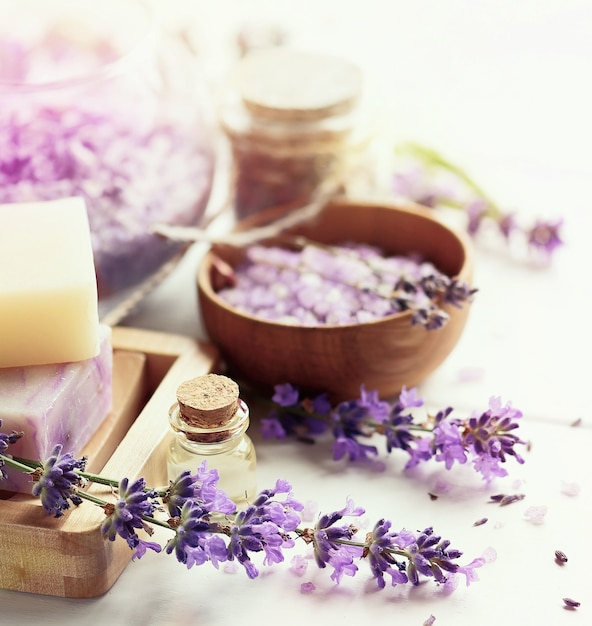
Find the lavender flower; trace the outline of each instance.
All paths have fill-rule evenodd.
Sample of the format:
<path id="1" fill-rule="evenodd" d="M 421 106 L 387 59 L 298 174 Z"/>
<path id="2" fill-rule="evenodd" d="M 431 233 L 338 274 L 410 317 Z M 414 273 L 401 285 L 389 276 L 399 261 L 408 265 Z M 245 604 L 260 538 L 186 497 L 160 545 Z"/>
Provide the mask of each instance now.
<path id="1" fill-rule="evenodd" d="M 351 401 L 342 402 L 336 406 L 330 417 L 332 425 L 332 431 L 336 441 L 333 447 L 333 459 L 338 460 L 346 455 L 352 461 L 367 460 L 369 456 L 375 456 L 379 453 L 375 446 L 362 444 L 357 437 L 367 437 L 371 434 L 366 425 L 369 420 L 376 423 L 383 423 L 388 415 L 389 407 L 387 403 L 379 401 L 376 392 L 367 393 L 362 385 L 360 399 Z"/>
<path id="2" fill-rule="evenodd" d="M 411 143 L 398 148 L 398 152 L 410 158 L 413 166 L 404 172 L 395 172 L 393 176 L 393 191 L 411 200 L 432 208 L 444 206 L 463 210 L 467 217 L 466 228 L 470 235 L 475 236 L 488 224 L 493 225 L 506 242 L 520 235 L 532 250 L 541 252 L 549 258 L 563 243 L 560 232 L 563 220 L 549 221 L 538 219 L 533 226 L 520 226 L 515 214 L 502 210 L 465 171 L 445 158 L 437 152 L 424 146 Z M 438 181 L 443 176 L 448 177 L 449 183 L 445 190 Z"/>
<path id="3" fill-rule="evenodd" d="M 539 220 L 535 223 L 533 227 L 527 231 L 528 241 L 529 245 L 534 249 L 542 252 L 549 256 L 559 247 L 563 244 L 560 234 L 560 229 L 564 221 L 560 219 L 554 222 Z"/>
<path id="4" fill-rule="evenodd" d="M 385 586 L 384 574 L 388 574 L 391 578 L 392 585 L 400 584 L 404 584 L 408 582 L 408 578 L 405 572 L 405 563 L 402 561 L 397 561 L 393 554 L 393 551 L 398 533 L 389 531 L 392 525 L 390 521 L 382 519 L 376 523 L 372 532 L 367 534 L 367 547 L 364 554 L 369 560 L 371 571 L 373 576 L 376 580 L 378 585 L 382 590 Z"/>
<path id="5" fill-rule="evenodd" d="M 107 516 L 100 529 L 110 542 L 121 536 L 134 551 L 133 558 L 141 558 L 147 549 L 162 552 L 160 543 L 141 540 L 136 531 L 142 528 L 151 536 L 153 525 L 159 525 L 175 533 L 164 545 L 164 552 L 172 555 L 188 568 L 210 562 L 217 569 L 220 563 L 237 560 L 243 566 L 249 578 L 255 578 L 259 572 L 250 556 L 261 553 L 264 566 L 285 561 L 285 550 L 293 548 L 299 538 L 312 547 L 315 562 L 320 569 L 332 568 L 331 579 L 339 584 L 344 576 L 355 576 L 359 570 L 358 563 L 366 559 L 379 588 L 386 587 L 385 577 L 390 577 L 392 585 L 410 583 L 416 585 L 424 578 L 432 578 L 441 583 L 446 582 L 449 574 L 463 574 L 468 584 L 478 579 L 476 570 L 486 562 L 482 557 L 460 567 L 455 561 L 463 554 L 436 535 L 430 527 L 418 534 L 405 530 L 394 532 L 390 520 L 380 519 L 362 542 L 356 538 L 358 530 L 354 524 L 342 521 L 346 517 L 360 517 L 365 511 L 348 499 L 342 509 L 320 516 L 312 528 L 301 528 L 304 505 L 294 498 L 290 483 L 279 479 L 273 488 L 261 491 L 250 506 L 236 514 L 227 496 L 217 487 L 218 473 L 203 463 L 194 475 L 184 471 L 163 493 L 147 488 L 144 478 L 113 480 L 84 472 L 86 459 L 75 460 L 71 454 L 61 454 L 61 446 L 56 446 L 50 458 L 32 473 L 36 480 L 33 493 L 40 497 L 45 509 L 59 517 L 71 502 L 79 505 L 84 498 L 103 508 Z M 360 416 L 366 416 L 369 424 L 388 429 L 410 409 L 423 405 L 415 390 L 405 390 L 393 409 L 373 392 L 362 391 L 360 400 L 342 407 L 342 412 L 353 427 L 361 425 Z M 496 422 L 496 435 L 508 430 L 519 412 L 493 398 L 487 412 L 489 421 Z M 117 501 L 110 503 L 77 488 L 85 480 L 119 487 Z M 4 457 L 14 468 L 24 472 L 31 472 L 32 461 L 18 461 Z M 307 565 L 303 557 L 294 557 L 291 570 L 302 576 Z M 167 521 L 153 517 L 160 509 L 158 498 L 167 506 L 171 516 Z M 435 450 L 449 444 L 448 431 L 442 430 L 443 442 L 433 444 Z M 401 420 L 402 431 L 411 434 L 409 420 Z M 443 410 L 436 421 L 439 426 L 449 414 Z M 313 591 L 313 583 L 303 583 L 303 592 Z M 7 447 L 12 436 L 1 436 L 0 441 Z M 284 388 L 293 402 L 296 397 L 290 389 Z M 484 421 L 479 416 L 474 418 L 479 425 Z M 227 517 L 221 518 L 213 513 L 222 513 Z"/>
<path id="6" fill-rule="evenodd" d="M 318 416 L 327 416 L 332 408 L 327 398 L 327 394 L 321 394 L 311 401 L 305 400 L 300 403 L 299 390 L 289 384 L 276 385 L 272 401 L 278 404 L 278 410 L 273 412 L 261 421 L 263 437 L 281 439 L 289 435 L 294 435 L 303 440 L 308 440 L 312 437 L 323 434 L 327 429 L 327 424 Z"/>
<path id="7" fill-rule="evenodd" d="M 341 402 L 328 410 L 324 404 L 322 414 L 314 411 L 315 399 L 300 399 L 297 405 L 275 407 L 265 427 L 265 433 L 269 436 L 271 432 L 269 424 L 276 422 L 284 435 L 300 433 L 305 427 L 309 441 L 315 432 L 323 433 L 328 424 L 334 441 L 331 447 L 334 460 L 366 461 L 378 454 L 378 447 L 365 441 L 376 435 L 384 436 L 387 453 L 399 448 L 410 455 L 405 467 L 409 469 L 431 459 L 444 463 L 447 470 L 456 463 L 463 464 L 470 460 L 474 468 L 488 481 L 497 476 L 505 476 L 508 472 L 500 466 L 511 456 L 519 463 L 525 462 L 517 451 L 517 447 L 526 443 L 514 433 L 522 413 L 508 405 L 503 406 L 499 397 L 490 398 L 489 407 L 485 412 L 475 412 L 466 419 L 451 417 L 452 407 L 444 408 L 426 422 L 416 422 L 410 410 L 423 404 L 415 389 L 403 389 L 398 399 L 391 404 L 381 401 L 375 392 L 367 392 L 362 385 L 360 398 Z M 321 425 L 314 429 L 307 426 L 313 421 Z M 290 387 L 291 401 L 298 397 Z"/>
<path id="8" fill-rule="evenodd" d="M 365 509 L 355 506 L 352 500 L 348 499 L 345 508 L 329 514 L 322 515 L 313 529 L 307 529 L 301 534 L 306 543 L 313 543 L 315 561 L 320 568 L 324 568 L 328 565 L 334 568 L 331 577 L 335 582 L 339 583 L 343 575 L 354 576 L 358 569 L 353 560 L 363 555 L 363 547 L 347 544 L 357 532 L 357 527 L 351 524 L 335 526 L 345 516 L 361 516 Z"/>
<path id="9" fill-rule="evenodd" d="M 217 486 L 219 478 L 218 470 L 207 470 L 207 461 L 203 461 L 198 468 L 196 474 L 192 475 L 189 470 L 183 471 L 175 480 L 170 482 L 169 486 L 163 498 L 163 502 L 167 505 L 170 517 L 178 517 L 186 501 L 194 501 L 204 506 L 209 513 L 218 513 L 231 514 L 236 511 L 236 506 L 226 493 Z"/>
<path id="10" fill-rule="evenodd" d="M 411 562 L 407 570 L 410 581 L 414 584 L 419 584 L 418 573 L 427 576 L 432 576 L 439 582 L 446 582 L 446 577 L 444 571 L 451 573 L 458 571 L 458 565 L 451 562 L 463 555 L 461 551 L 450 548 L 450 540 L 443 540 L 438 536 L 433 533 L 433 528 L 429 527 L 420 534 L 415 543 L 407 546 L 407 550 L 411 557 Z"/>
<path id="11" fill-rule="evenodd" d="M 481 198 L 473 200 L 467 204 L 466 209 L 468 221 L 467 226 L 467 230 L 469 234 L 474 235 L 479 231 L 486 216 L 488 207 L 487 202 Z"/>
<path id="12" fill-rule="evenodd" d="M 299 393 L 297 389 L 288 383 L 280 385 L 277 385 L 274 390 L 274 394 L 272 400 L 281 406 L 293 406 L 297 404 L 299 399 Z"/>
<path id="13" fill-rule="evenodd" d="M 484 557 L 479 557 L 474 559 L 468 564 L 464 566 L 458 566 L 456 570 L 456 574 L 461 574 L 465 576 L 466 586 L 468 586 L 473 582 L 479 581 L 479 578 L 476 570 L 484 565 L 485 561 Z"/>
<path id="14" fill-rule="evenodd" d="M 169 522 L 175 530 L 175 536 L 168 541 L 164 550 L 169 554 L 173 552 L 179 562 L 185 564 L 189 569 L 195 565 L 201 565 L 206 562 L 210 562 L 214 567 L 218 568 L 219 563 L 227 560 L 228 556 L 226 544 L 222 538 L 212 534 L 212 526 L 209 521 L 210 511 L 206 508 L 188 499 L 183 505 L 178 518 Z"/>
<path id="15" fill-rule="evenodd" d="M 449 197 L 451 191 L 447 188 L 439 185 L 430 177 L 426 175 L 426 170 L 419 163 L 414 163 L 407 170 L 395 172 L 392 181 L 392 190 L 395 195 L 411 200 L 432 209 Z"/>
<path id="16" fill-rule="evenodd" d="M 83 501 L 77 493 L 76 488 L 82 484 L 83 480 L 78 471 L 85 471 L 87 458 L 75 459 L 71 453 L 61 454 L 62 446 L 58 444 L 54 448 L 50 456 L 41 466 L 32 473 L 32 478 L 34 482 L 32 489 L 32 494 L 40 499 L 43 506 L 48 513 L 53 513 L 55 517 L 63 516 L 63 511 L 70 508 L 70 502 L 77 506 Z"/>
<path id="17" fill-rule="evenodd" d="M 290 484 L 285 481 L 278 480 L 274 488 L 260 492 L 253 503 L 237 514 L 234 522 L 228 530 L 230 541 L 228 547 L 228 555 L 229 561 L 235 559 L 243 565 L 249 578 L 255 578 L 258 574 L 258 570 L 250 558 L 250 553 L 257 552 L 263 552 L 265 556 L 264 561 L 266 565 L 282 562 L 284 558 L 282 550 L 294 546 L 294 540 L 288 534 L 295 531 L 300 522 L 300 517 L 297 512 L 303 510 L 303 505 L 292 497 Z M 286 494 L 283 501 L 274 499 L 277 494 Z"/>
<path id="18" fill-rule="evenodd" d="M 158 543 L 141 540 L 137 534 L 136 529 L 144 529 L 150 536 L 153 532 L 152 528 L 142 518 L 152 516 L 157 506 L 155 500 L 158 496 L 158 492 L 146 488 L 145 480 L 140 478 L 130 483 L 129 478 L 123 478 L 118 485 L 119 499 L 113 504 L 109 503 L 102 506 L 108 518 L 101 524 L 101 531 L 110 541 L 114 541 L 118 535 L 125 539 L 130 548 L 134 549 L 134 558 L 141 558 L 148 548 L 160 553 L 161 547 Z"/>

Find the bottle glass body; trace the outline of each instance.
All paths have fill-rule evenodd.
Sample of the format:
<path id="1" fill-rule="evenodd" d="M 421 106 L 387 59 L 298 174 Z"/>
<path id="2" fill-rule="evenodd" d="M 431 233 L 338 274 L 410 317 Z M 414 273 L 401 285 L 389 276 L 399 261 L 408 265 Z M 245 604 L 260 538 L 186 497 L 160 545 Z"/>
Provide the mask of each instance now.
<path id="1" fill-rule="evenodd" d="M 189 426 L 181 418 L 178 403 L 172 406 L 169 413 L 169 419 L 174 436 L 169 446 L 167 465 L 168 480 L 175 480 L 182 471 L 189 470 L 194 474 L 201 462 L 206 461 L 209 470 L 216 469 L 219 475 L 218 487 L 224 491 L 240 508 L 252 501 L 257 492 L 256 475 L 256 453 L 252 441 L 246 432 L 249 424 L 249 411 L 247 405 L 239 399 L 238 408 L 233 418 L 227 423 L 212 429 Z"/>

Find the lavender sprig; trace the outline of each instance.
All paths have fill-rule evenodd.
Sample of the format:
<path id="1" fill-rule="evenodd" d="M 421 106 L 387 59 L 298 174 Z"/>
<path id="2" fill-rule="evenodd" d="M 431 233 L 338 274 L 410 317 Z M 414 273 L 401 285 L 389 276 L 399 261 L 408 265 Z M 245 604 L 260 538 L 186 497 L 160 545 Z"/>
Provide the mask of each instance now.
<path id="1" fill-rule="evenodd" d="M 461 168 L 444 157 L 435 150 L 413 143 L 409 143 L 398 147 L 397 152 L 412 159 L 414 165 L 406 171 L 397 171 L 393 177 L 393 190 L 396 194 L 431 208 L 443 206 L 464 210 L 467 218 L 467 230 L 471 235 L 475 235 L 482 230 L 486 223 L 493 224 L 507 243 L 519 235 L 532 251 L 539 252 L 548 260 L 563 243 L 561 232 L 563 219 L 551 220 L 538 219 L 528 226 L 521 226 L 518 222 L 515 214 L 504 210 Z M 437 173 L 446 173 L 457 183 L 454 187 L 437 182 Z"/>
<path id="2" fill-rule="evenodd" d="M 475 411 L 467 418 L 451 417 L 452 408 L 448 407 L 420 422 L 416 422 L 411 410 L 423 406 L 423 400 L 418 397 L 416 389 L 403 389 L 397 400 L 392 403 L 381 401 L 376 392 L 367 392 L 362 386 L 360 398 L 341 402 L 333 407 L 324 393 L 314 398 L 300 398 L 299 391 L 290 384 L 276 386 L 273 397 L 274 409 L 261 423 L 264 437 L 282 439 L 290 434 L 312 441 L 321 434 L 328 433 L 333 436 L 332 452 L 334 460 L 365 461 L 378 455 L 378 448 L 367 441 L 377 435 L 383 436 L 387 453 L 399 449 L 409 454 L 406 469 L 432 459 L 443 463 L 448 470 L 456 463 L 463 464 L 470 460 L 474 468 L 488 482 L 496 476 L 504 476 L 508 473 L 501 465 L 511 456 L 519 463 L 525 462 L 516 448 L 527 444 L 515 434 L 522 413 L 509 404 L 503 405 L 500 397 L 491 397 L 486 411 Z"/>
<path id="3" fill-rule="evenodd" d="M 195 474 L 184 472 L 165 489 L 158 490 L 147 487 L 144 478 L 115 480 L 85 473 L 86 458 L 74 459 L 70 453 L 62 453 L 61 446 L 56 446 L 47 460 L 40 463 L 26 460 L 16 461 L 5 453 L 12 437 L 0 437 L 2 449 L 0 460 L 13 468 L 33 475 L 33 494 L 40 497 L 47 512 L 60 517 L 71 503 L 77 506 L 85 499 L 102 508 L 106 516 L 100 530 L 108 540 L 122 537 L 133 551 L 133 558 L 142 558 L 148 549 L 174 555 L 177 561 L 189 568 L 210 562 L 216 569 L 222 562 L 236 560 L 243 566 L 249 578 L 258 577 L 259 570 L 252 558 L 256 555 L 263 555 L 263 565 L 273 565 L 285 561 L 285 551 L 294 547 L 299 540 L 312 546 L 315 562 L 319 568 L 332 567 L 331 577 L 338 585 L 344 575 L 353 576 L 359 572 L 358 562 L 369 562 L 370 574 L 380 589 L 385 587 L 384 575 L 389 575 L 393 586 L 400 584 L 417 585 L 428 578 L 444 584 L 451 576 L 464 573 L 467 585 L 478 579 L 475 570 L 485 563 L 484 559 L 475 559 L 464 567 L 456 563 L 463 553 L 449 547 L 450 543 L 436 535 L 431 528 L 415 533 L 404 529 L 399 532 L 391 532 L 391 522 L 381 519 L 364 538 L 358 538 L 356 525 L 342 523 L 343 517 L 359 517 L 365 511 L 348 500 L 343 509 L 320 516 L 314 527 L 302 526 L 303 504 L 293 496 L 291 486 L 286 480 L 278 480 L 273 488 L 261 491 L 245 509 L 237 512 L 227 495 L 217 487 L 218 474 L 203 462 Z M 113 486 L 115 502 L 108 502 L 83 489 L 89 481 Z M 152 537 L 154 525 L 166 528 L 174 534 L 164 545 L 140 538 L 140 531 Z M 165 510 L 170 514 L 168 518 L 157 517 Z"/>

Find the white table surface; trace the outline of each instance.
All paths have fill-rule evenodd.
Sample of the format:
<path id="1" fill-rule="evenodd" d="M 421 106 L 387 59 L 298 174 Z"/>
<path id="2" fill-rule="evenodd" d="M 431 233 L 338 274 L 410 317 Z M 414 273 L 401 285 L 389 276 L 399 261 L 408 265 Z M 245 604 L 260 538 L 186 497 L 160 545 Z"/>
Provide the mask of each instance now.
<path id="1" fill-rule="evenodd" d="M 279 476 L 290 480 L 299 499 L 317 502 L 323 512 L 341 508 L 349 495 L 368 511 L 364 518 L 370 526 L 381 516 L 392 520 L 395 527 L 420 529 L 430 525 L 464 551 L 467 561 L 485 553 L 491 559 L 479 572 L 480 581 L 446 596 L 433 581 L 414 589 L 388 587 L 379 592 L 363 571 L 338 586 L 311 565 L 302 579 L 291 572 L 288 563 L 263 569 L 259 579 L 249 580 L 243 572 L 229 573 L 205 565 L 188 571 L 169 556 L 148 553 L 141 561 L 130 563 L 112 589 L 97 599 L 73 600 L 0 590 L 0 624 L 75 626 L 79 623 L 121 625 L 352 624 L 385 622 L 419 626 L 432 614 L 439 624 L 592 624 L 589 528 L 592 517 L 590 351 L 592 347 L 590 279 L 591 258 L 592 104 L 592 4 L 573 0 L 530 2 L 450 0 L 270 3 L 224 1 L 215 10 L 203 3 L 173 2 L 200 34 L 212 19 L 207 41 L 213 56 L 235 24 L 249 17 L 279 20 L 282 14 L 295 28 L 295 41 L 355 54 L 384 90 L 381 102 L 389 117 L 393 139 L 415 139 L 437 148 L 464 165 L 502 203 L 526 215 L 565 218 L 565 246 L 546 269 L 477 242 L 475 260 L 475 283 L 479 288 L 465 332 L 451 356 L 419 388 L 429 407 L 454 406 L 459 413 L 486 407 L 490 395 L 500 395 L 524 412 L 520 434 L 533 444 L 524 465 L 508 462 L 509 477 L 487 486 L 463 467 L 448 472 L 432 463 L 411 475 L 403 473 L 403 455 L 382 456 L 386 470 L 377 472 L 332 462 L 327 447 L 263 441 L 254 424 L 251 430 L 257 447 L 259 484 L 270 487 Z M 126 325 L 205 338 L 196 305 L 194 274 L 204 246 L 192 248 L 173 274 L 124 321 Z M 525 499 L 504 508 L 487 502 L 491 493 L 524 492 Z M 548 506 L 543 524 L 534 524 L 524 516 L 529 506 Z M 427 496 L 444 477 L 453 487 L 435 501 Z M 565 611 L 562 600 L 566 595 L 582 602 L 576 611 Z M 570 560 L 562 568 L 553 561 L 555 549 L 564 551 Z M 317 589 L 307 596 L 299 592 L 302 581 L 313 581 Z M 578 495 L 567 495 L 565 485 L 579 485 Z M 488 516 L 486 525 L 474 527 L 472 522 Z M 468 371 L 479 374 L 467 382 L 462 373 Z"/>

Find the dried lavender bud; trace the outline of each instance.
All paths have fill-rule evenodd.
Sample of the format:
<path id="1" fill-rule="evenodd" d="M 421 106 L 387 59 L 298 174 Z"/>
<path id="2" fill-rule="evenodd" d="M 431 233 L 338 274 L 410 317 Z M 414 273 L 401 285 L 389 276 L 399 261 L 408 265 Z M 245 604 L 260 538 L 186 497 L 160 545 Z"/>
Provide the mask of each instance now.
<path id="1" fill-rule="evenodd" d="M 582 422 L 582 418 L 578 418 L 573 422 L 571 424 L 572 427 L 577 427 L 581 426 Z"/>
<path id="2" fill-rule="evenodd" d="M 578 601 L 565 597 L 567 598 L 563 598 L 563 602 L 564 602 L 566 608 L 573 609 L 579 607 L 581 603 Z"/>
<path id="3" fill-rule="evenodd" d="M 504 498 L 507 496 L 504 494 L 498 494 L 490 496 L 490 501 L 493 502 L 499 502 Z"/>
<path id="4" fill-rule="evenodd" d="M 523 494 L 511 494 L 513 495 L 508 495 L 503 497 L 499 502 L 500 506 L 504 506 L 521 500 L 524 499 L 525 495 Z"/>
<path id="5" fill-rule="evenodd" d="M 485 517 L 478 520 L 473 523 L 473 526 L 479 526 L 485 524 L 486 522 L 487 524 L 488 518 Z"/>
<path id="6" fill-rule="evenodd" d="M 568 562 L 568 559 L 565 553 L 560 550 L 556 550 L 555 553 L 555 559 L 558 564 L 562 565 Z"/>
<path id="7" fill-rule="evenodd" d="M 438 495 L 433 493 L 428 493 L 429 496 L 432 501 L 436 500 L 438 499 Z"/>

